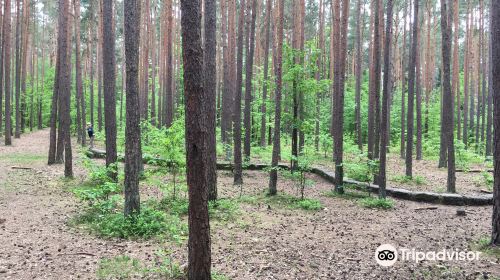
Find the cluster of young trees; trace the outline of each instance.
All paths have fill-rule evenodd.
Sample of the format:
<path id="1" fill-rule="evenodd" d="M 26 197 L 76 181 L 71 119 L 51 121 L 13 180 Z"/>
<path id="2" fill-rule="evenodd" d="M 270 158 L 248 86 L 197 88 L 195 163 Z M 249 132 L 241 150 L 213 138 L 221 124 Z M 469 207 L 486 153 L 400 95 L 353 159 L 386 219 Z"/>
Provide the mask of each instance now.
<path id="1" fill-rule="evenodd" d="M 494 205 L 492 243 L 500 246 L 500 149 L 495 148 L 499 141 L 500 91 L 498 3 L 492 0 L 490 10 L 484 0 L 470 1 L 448 0 L 433 1 L 353 0 L 311 1 L 257 0 L 182 0 L 178 1 L 138 0 L 59 0 L 57 6 L 50 0 L 2 0 L 0 90 L 0 117 L 6 146 L 12 143 L 11 136 L 19 138 L 27 126 L 50 127 L 49 164 L 65 163 L 65 176 L 72 177 L 71 133 L 76 133 L 78 143 L 86 144 L 85 128 L 88 121 L 93 125 L 97 113 L 97 131 L 105 130 L 106 162 L 112 177 L 116 179 L 117 135 L 120 126 L 125 123 L 125 216 L 140 212 L 138 177 L 142 167 L 141 136 L 140 121 L 148 121 L 159 127 L 169 127 L 178 118 L 185 117 L 187 178 L 190 204 L 189 279 L 210 279 L 210 229 L 208 219 L 208 200 L 217 200 L 216 167 L 216 127 L 220 125 L 220 137 L 228 159 L 234 163 L 234 184 L 243 184 L 243 162 L 251 159 L 253 147 L 272 145 L 272 157 L 269 184 L 269 195 L 277 194 L 278 164 L 283 157 L 282 146 L 291 139 L 291 166 L 294 170 L 309 147 L 316 151 L 323 147 L 331 152 L 336 174 L 335 191 L 343 192 L 343 160 L 345 137 L 362 149 L 366 143 L 367 158 L 379 161 L 379 172 L 374 180 L 380 185 L 380 197 L 385 199 L 387 154 L 391 146 L 400 146 L 400 157 L 405 158 L 407 176 L 413 176 L 413 160 L 423 159 L 425 149 L 423 142 L 440 140 L 439 166 L 448 168 L 447 192 L 455 192 L 455 148 L 460 145 L 487 157 L 493 156 L 495 164 Z M 45 83 L 50 83 L 51 94 L 46 94 Z M 436 122 L 432 112 L 439 112 L 440 120 Z"/>

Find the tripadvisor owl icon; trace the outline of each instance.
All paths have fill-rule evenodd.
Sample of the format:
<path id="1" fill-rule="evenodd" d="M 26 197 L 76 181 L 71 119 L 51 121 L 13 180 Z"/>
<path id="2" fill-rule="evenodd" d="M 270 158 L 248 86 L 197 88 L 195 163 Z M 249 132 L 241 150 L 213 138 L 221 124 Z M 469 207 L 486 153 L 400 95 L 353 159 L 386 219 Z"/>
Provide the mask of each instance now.
<path id="1" fill-rule="evenodd" d="M 393 265 L 397 261 L 398 255 L 397 249 L 393 246 L 389 244 L 382 244 L 376 249 L 375 254 L 375 259 L 378 264 L 382 266 L 388 267 Z"/>

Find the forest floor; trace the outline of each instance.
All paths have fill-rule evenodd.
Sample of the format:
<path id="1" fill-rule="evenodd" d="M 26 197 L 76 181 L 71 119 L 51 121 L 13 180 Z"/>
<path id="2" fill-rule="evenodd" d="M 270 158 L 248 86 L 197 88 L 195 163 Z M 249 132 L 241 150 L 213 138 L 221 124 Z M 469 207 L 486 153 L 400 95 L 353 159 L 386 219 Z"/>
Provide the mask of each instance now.
<path id="1" fill-rule="evenodd" d="M 438 164 L 437 160 L 413 160 L 413 180 L 409 180 L 405 175 L 405 159 L 400 158 L 399 154 L 391 153 L 387 155 L 387 183 L 388 187 L 398 188 L 416 191 L 425 191 L 429 192 L 442 193 L 446 192 L 447 178 L 447 168 L 438 168 Z M 457 166 L 456 179 L 456 191 L 458 194 L 479 195 L 491 194 L 493 185 L 492 166 L 485 163 L 475 163 L 468 165 L 465 170 Z M 349 164 L 353 165 L 362 165 L 365 163 L 359 163 L 359 155 L 345 154 L 345 158 L 346 164 L 344 168 L 345 176 L 349 178 Z M 322 157 L 312 164 L 316 166 L 322 166 L 334 170 L 335 168 L 334 163 L 330 160 Z M 254 156 L 253 162 L 268 163 L 270 162 Z"/>
<path id="2" fill-rule="evenodd" d="M 242 189 L 232 186 L 232 173 L 221 170 L 218 174 L 219 198 L 239 198 L 241 189 L 246 200 L 241 199 L 239 213 L 235 219 L 224 221 L 211 221 L 212 245 L 212 261 L 214 270 L 230 279 L 378 279 L 500 279 L 500 260 L 498 255 L 482 254 L 477 261 L 398 261 L 393 267 L 385 268 L 378 265 L 374 257 L 375 249 L 381 244 L 389 243 L 398 248 L 414 248 L 418 251 L 462 250 L 476 251 L 479 240 L 489 236 L 491 229 L 491 207 L 466 207 L 467 216 L 456 216 L 456 207 L 395 200 L 393 210 L 368 209 L 361 206 L 356 195 L 339 197 L 331 195 L 332 184 L 314 175 L 307 175 L 313 184 L 306 189 L 306 197 L 319 200 L 323 208 L 318 211 L 308 211 L 253 198 L 261 197 L 268 184 L 268 174 L 257 171 L 245 171 Z M 154 263 L 155 253 L 160 250 L 167 253 L 176 263 L 183 264 L 187 261 L 186 239 L 179 243 L 169 242 L 109 239 L 102 239 L 84 230 L 69 226 L 70 220 L 81 211 L 82 205 L 68 189 L 68 185 L 74 184 L 63 179 L 63 165 L 47 166 L 48 130 L 43 130 L 15 139 L 12 147 L 0 146 L 0 279 L 94 279 L 103 259 L 126 255 L 145 263 Z M 296 196 L 295 182 L 280 175 L 278 191 Z M 87 176 L 79 153 L 75 153 L 75 182 L 83 182 Z M 154 186 L 143 182 L 141 186 L 142 200 L 159 195 Z M 427 181 L 430 189 L 445 186 L 437 179 Z M 433 173 L 435 169 L 422 169 L 421 173 Z M 31 169 L 13 169 L 13 165 Z M 427 167 L 416 164 L 415 170 Z M 421 209 L 435 205 L 436 209 Z"/>

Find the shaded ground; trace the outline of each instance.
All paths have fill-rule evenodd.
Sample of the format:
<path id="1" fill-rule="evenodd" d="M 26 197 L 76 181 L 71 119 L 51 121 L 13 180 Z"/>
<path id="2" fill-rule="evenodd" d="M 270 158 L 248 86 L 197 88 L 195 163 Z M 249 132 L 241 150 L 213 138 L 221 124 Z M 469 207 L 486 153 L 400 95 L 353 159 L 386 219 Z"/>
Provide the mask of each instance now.
<path id="1" fill-rule="evenodd" d="M 424 251 L 448 249 L 471 250 L 474 243 L 489 234 L 491 229 L 491 207 L 472 207 L 467 209 L 467 217 L 455 216 L 456 207 L 438 205 L 436 210 L 414 210 L 429 205 L 420 203 L 396 200 L 394 209 L 385 211 L 361 208 L 356 200 L 326 196 L 333 186 L 321 178 L 311 175 L 316 184 L 306 190 L 306 197 L 320 199 L 325 209 L 315 212 L 293 209 L 260 203 L 241 203 L 241 218 L 227 223 L 212 222 L 212 248 L 214 269 L 232 279 L 377 279 L 482 279 L 500 277 L 500 259 L 486 256 L 475 262 L 454 261 L 438 262 L 427 261 L 417 264 L 413 262 L 397 262 L 392 268 L 382 268 L 374 261 L 374 251 L 382 243 Z M 187 249 L 185 244 L 162 244 L 152 241 L 103 240 L 68 226 L 68 221 L 82 208 L 71 193 L 66 190 L 66 183 L 62 180 L 63 166 L 50 166 L 45 165 L 48 146 L 48 131 L 44 130 L 16 139 L 12 147 L 0 146 L 0 219 L 6 219 L 0 226 L 0 279 L 95 279 L 99 261 L 105 257 L 127 255 L 145 261 L 153 261 L 155 250 L 167 249 L 174 260 L 182 265 L 187 259 Z M 258 196 L 266 189 L 268 182 L 266 172 L 244 172 L 243 194 L 247 196 Z M 240 189 L 232 186 L 232 175 L 226 171 L 220 171 L 219 176 L 219 197 L 239 197 Z M 293 182 L 280 177 L 278 190 L 295 194 Z M 75 167 L 76 180 L 85 180 L 85 173 L 78 158 Z M 141 189 L 151 196 L 159 195 L 153 186 Z M 33 168 L 29 170 L 11 169 L 13 165 Z M 424 167 L 417 164 L 416 170 Z M 434 184 L 437 180 L 427 182 Z"/>
<path id="2" fill-rule="evenodd" d="M 398 154 L 391 153 L 387 155 L 387 183 L 389 187 L 399 188 L 416 191 L 425 191 L 441 193 L 446 192 L 447 168 L 437 168 L 437 160 L 413 160 L 413 176 L 418 180 L 410 181 L 405 180 L 405 160 L 400 158 Z M 456 192 L 460 194 L 479 195 L 483 195 L 487 193 L 492 193 L 492 182 L 487 182 L 485 177 L 492 177 L 492 173 L 487 171 L 493 168 L 484 164 L 471 164 L 468 170 L 483 171 L 485 172 L 456 172 Z M 324 166 L 334 170 L 335 168 L 334 164 L 329 158 L 319 157 L 317 161 L 313 163 L 315 165 Z M 345 160 L 351 164 L 360 160 L 352 154 L 345 154 Z M 271 160 L 266 160 L 256 155 L 252 160 L 258 162 L 269 164 Z M 349 177 L 349 168 L 347 164 L 344 168 L 345 176 Z M 361 165 L 366 165 L 366 163 L 358 163 Z"/>

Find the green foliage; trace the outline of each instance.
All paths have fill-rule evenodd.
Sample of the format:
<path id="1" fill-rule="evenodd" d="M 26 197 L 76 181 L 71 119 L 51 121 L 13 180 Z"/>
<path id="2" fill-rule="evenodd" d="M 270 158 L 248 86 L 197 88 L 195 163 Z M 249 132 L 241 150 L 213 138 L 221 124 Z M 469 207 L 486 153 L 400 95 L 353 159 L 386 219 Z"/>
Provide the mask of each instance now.
<path id="1" fill-rule="evenodd" d="M 371 182 L 374 175 L 378 174 L 379 164 L 378 160 L 369 160 L 361 154 L 356 157 L 354 162 L 350 162 L 344 163 L 345 169 L 344 169 L 348 177 L 360 182 Z"/>
<path id="2" fill-rule="evenodd" d="M 367 191 L 365 192 L 357 190 L 357 187 L 349 184 L 345 184 L 344 187 L 344 193 L 339 193 L 335 191 L 328 191 L 323 194 L 328 197 L 339 198 L 347 199 L 352 200 L 357 200 L 362 198 L 366 198 L 370 196 L 370 193 Z"/>
<path id="3" fill-rule="evenodd" d="M 392 209 L 394 206 L 394 201 L 390 199 L 384 199 L 371 197 L 362 198 L 359 202 L 362 207 L 369 208 L 388 209 Z"/>
<path id="4" fill-rule="evenodd" d="M 405 175 L 395 175 L 389 180 L 396 182 L 404 184 L 424 185 L 428 184 L 427 183 L 425 177 L 418 175 L 410 177 Z"/>
<path id="5" fill-rule="evenodd" d="M 122 206 L 123 200 L 115 195 L 112 199 L 97 203 L 90 207 L 74 220 L 75 225 L 83 225 L 92 232 L 102 237 L 109 238 L 114 238 L 133 239 L 142 238 L 147 239 L 155 237 L 173 239 L 171 240 L 179 241 L 186 235 L 187 231 L 186 225 L 182 223 L 178 216 L 168 215 L 165 212 L 142 205 L 140 214 L 125 217 L 122 210 Z"/>
<path id="6" fill-rule="evenodd" d="M 302 155 L 297 157 L 291 156 L 290 160 L 296 163 L 295 169 L 290 171 L 286 170 L 282 170 L 281 173 L 285 178 L 292 180 L 297 184 L 295 184 L 297 195 L 300 195 L 301 199 L 304 199 L 305 191 L 305 187 L 309 187 L 314 185 L 314 181 L 306 178 L 306 174 L 311 171 L 311 160 L 306 156 Z"/>
<path id="7" fill-rule="evenodd" d="M 113 164 L 108 167 L 102 165 L 98 165 L 93 162 L 93 161 L 89 159 L 85 159 L 83 162 L 84 167 L 88 170 L 88 173 L 89 183 L 95 185 L 102 185 L 106 183 L 107 182 L 113 182 L 112 178 L 108 175 L 112 173 L 112 172 L 116 172 L 117 168 L 117 164 Z"/>
<path id="8" fill-rule="evenodd" d="M 188 213 L 189 202 L 188 199 L 182 198 L 175 198 L 168 196 L 159 201 L 159 208 L 170 213 L 170 214 L 180 216 L 187 215 Z"/>
<path id="9" fill-rule="evenodd" d="M 484 172 L 484 171 L 479 175 L 474 177 L 473 181 L 476 186 L 479 187 L 485 187 L 492 192 L 493 188 L 494 179 L 492 174 L 488 172 Z"/>
<path id="10" fill-rule="evenodd" d="M 177 118 L 172 124 L 170 128 L 163 128 L 159 129 L 148 122 L 142 122 L 142 148 L 144 155 L 149 155 L 149 161 L 156 164 L 172 167 L 183 168 L 185 165 L 185 144 L 184 140 L 185 136 L 184 122 L 184 118 Z M 158 158 L 165 160 L 161 163 Z"/>
<path id="11" fill-rule="evenodd" d="M 141 213 L 126 218 L 121 212 L 117 213 L 110 213 L 109 215 L 105 215 L 98 221 L 92 225 L 93 229 L 97 231 L 99 235 L 106 237 L 129 238 L 149 238 L 163 235 L 167 235 L 174 240 L 180 240 L 182 235 L 185 235 L 185 228 L 181 225 L 181 221 L 176 216 L 167 216 L 164 212 L 142 206 Z"/>
<path id="12" fill-rule="evenodd" d="M 257 200 L 262 203 L 273 205 L 277 207 L 294 209 L 298 209 L 316 211 L 320 210 L 324 207 L 319 200 L 306 198 L 302 199 L 283 193 L 278 193 L 277 195 L 269 196 L 258 197 Z"/>
<path id="13" fill-rule="evenodd" d="M 112 258 L 104 258 L 99 262 L 99 266 L 96 272 L 96 275 L 98 279 L 158 279 L 184 279 L 184 274 L 179 265 L 175 262 L 163 252 L 161 251 L 155 253 L 155 259 L 154 263 L 148 264 L 144 264 L 138 259 L 123 255 L 116 256 Z"/>
<path id="14" fill-rule="evenodd" d="M 80 200 L 88 202 L 91 205 L 95 203 L 96 201 L 107 200 L 111 194 L 119 193 L 123 191 L 119 184 L 111 182 L 106 182 L 100 185 L 88 187 L 87 186 L 75 188 L 73 191 L 74 193 Z"/>
<path id="15" fill-rule="evenodd" d="M 228 199 L 220 199 L 216 201 L 210 201 L 208 207 L 210 218 L 221 221 L 231 221 L 236 219 L 240 213 L 239 202 L 238 200 Z M 158 204 L 158 208 L 165 211 L 171 215 L 180 216 L 184 216 L 188 214 L 189 201 L 187 199 L 179 198 L 175 199 L 171 197 L 164 197 Z"/>
<path id="16" fill-rule="evenodd" d="M 491 237 L 483 237 L 474 243 L 472 247 L 476 250 L 480 251 L 490 256 L 500 259 L 500 248 L 491 246 Z"/>
<path id="17" fill-rule="evenodd" d="M 239 204 L 237 200 L 227 199 L 220 199 L 218 200 L 209 202 L 209 214 L 211 219 L 215 219 L 221 221 L 231 221 L 236 220 L 241 213 L 240 211 Z"/>
<path id="18" fill-rule="evenodd" d="M 302 199 L 297 202 L 298 209 L 299 208 L 306 210 L 310 210 L 315 211 L 323 209 L 323 207 L 320 201 L 313 199 Z"/>

